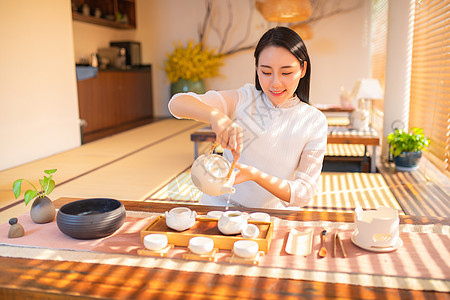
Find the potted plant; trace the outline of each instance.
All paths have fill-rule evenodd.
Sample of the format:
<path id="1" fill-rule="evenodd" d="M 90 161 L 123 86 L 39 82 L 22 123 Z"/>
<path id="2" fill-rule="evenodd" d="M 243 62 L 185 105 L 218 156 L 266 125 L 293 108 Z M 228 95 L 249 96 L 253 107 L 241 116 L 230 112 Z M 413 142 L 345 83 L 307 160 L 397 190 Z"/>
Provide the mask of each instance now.
<path id="1" fill-rule="evenodd" d="M 422 151 L 429 145 L 429 141 L 423 133 L 423 128 L 414 127 L 408 132 L 401 129 L 397 129 L 391 133 L 387 136 L 387 140 L 390 145 L 390 152 L 393 156 L 396 167 L 399 171 L 409 171 L 418 169 L 418 164 L 422 155 Z"/>
<path id="2" fill-rule="evenodd" d="M 24 196 L 25 205 L 27 205 L 32 199 L 36 198 L 33 202 L 32 206 L 30 210 L 30 216 L 33 221 L 38 224 L 47 223 L 53 221 L 56 213 L 55 207 L 52 201 L 47 197 L 53 190 L 55 186 L 55 182 L 52 178 L 53 174 L 58 170 L 56 169 L 52 169 L 43 171 L 49 176 L 44 176 L 44 178 L 39 180 L 39 182 L 41 189 L 40 191 L 29 181 L 25 179 L 17 179 L 13 184 L 13 190 L 16 200 L 21 194 L 21 190 L 23 181 L 25 181 L 31 185 L 32 189 L 25 191 Z"/>
<path id="3" fill-rule="evenodd" d="M 180 92 L 188 92 L 190 91 L 201 94 L 206 92 L 205 84 L 203 79 L 218 76 L 219 74 L 219 68 L 223 63 L 223 55 L 216 54 L 214 50 L 208 50 L 203 47 L 202 42 L 194 45 L 193 42 L 189 42 L 187 46 L 183 47 L 180 43 L 175 45 L 173 53 L 167 55 L 167 60 L 165 63 L 165 69 L 168 79 L 171 83 L 170 92 L 171 90 L 171 96 Z"/>

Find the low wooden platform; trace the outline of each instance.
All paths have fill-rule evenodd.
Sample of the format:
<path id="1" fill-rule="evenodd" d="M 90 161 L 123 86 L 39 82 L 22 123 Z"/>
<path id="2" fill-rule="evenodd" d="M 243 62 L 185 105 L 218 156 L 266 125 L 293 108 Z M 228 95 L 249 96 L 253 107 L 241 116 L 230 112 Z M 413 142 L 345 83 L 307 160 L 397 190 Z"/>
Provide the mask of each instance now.
<path id="1" fill-rule="evenodd" d="M 430 180 L 423 175 L 423 168 L 418 170 L 409 172 L 402 172 L 396 171 L 394 163 L 384 161 L 377 165 L 378 169 L 388 185 L 391 191 L 404 211 L 406 215 L 421 216 L 446 217 L 450 216 L 450 197 L 448 187 L 437 180 Z M 448 182 L 448 178 L 443 178 L 443 180 Z M 446 176 L 438 174 L 436 176 Z"/>

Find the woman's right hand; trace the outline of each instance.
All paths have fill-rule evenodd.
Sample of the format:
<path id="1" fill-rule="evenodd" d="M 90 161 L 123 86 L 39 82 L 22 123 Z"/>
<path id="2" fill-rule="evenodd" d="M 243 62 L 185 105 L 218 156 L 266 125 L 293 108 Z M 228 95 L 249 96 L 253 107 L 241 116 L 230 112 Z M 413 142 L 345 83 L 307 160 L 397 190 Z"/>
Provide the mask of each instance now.
<path id="1" fill-rule="evenodd" d="M 220 144 L 222 148 L 231 150 L 235 161 L 239 159 L 242 150 L 243 142 L 243 131 L 241 127 L 230 119 L 227 115 L 222 112 L 218 110 L 214 110 L 211 114 L 211 118 L 210 122 L 212 130 L 216 133 L 216 142 Z"/>

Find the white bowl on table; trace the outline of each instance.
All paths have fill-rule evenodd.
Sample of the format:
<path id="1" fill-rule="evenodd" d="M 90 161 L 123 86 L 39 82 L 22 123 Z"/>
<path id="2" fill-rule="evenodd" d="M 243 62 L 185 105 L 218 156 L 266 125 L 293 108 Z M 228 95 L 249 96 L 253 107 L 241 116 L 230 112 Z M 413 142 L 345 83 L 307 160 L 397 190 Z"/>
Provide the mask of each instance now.
<path id="1" fill-rule="evenodd" d="M 168 239 L 166 235 L 162 234 L 150 234 L 145 236 L 143 242 L 145 247 L 150 250 L 155 251 L 161 250 L 165 248 L 168 244 Z"/>
<path id="2" fill-rule="evenodd" d="M 194 237 L 190 239 L 189 243 L 189 247 L 190 251 L 196 254 L 201 255 L 209 253 L 213 250 L 214 246 L 214 242 L 211 238 L 200 236 L 196 237 Z"/>
<path id="3" fill-rule="evenodd" d="M 242 258 L 251 258 L 255 257 L 259 250 L 259 246 L 257 242 L 249 240 L 240 240 L 235 242 L 233 246 L 233 250 L 234 254 Z"/>

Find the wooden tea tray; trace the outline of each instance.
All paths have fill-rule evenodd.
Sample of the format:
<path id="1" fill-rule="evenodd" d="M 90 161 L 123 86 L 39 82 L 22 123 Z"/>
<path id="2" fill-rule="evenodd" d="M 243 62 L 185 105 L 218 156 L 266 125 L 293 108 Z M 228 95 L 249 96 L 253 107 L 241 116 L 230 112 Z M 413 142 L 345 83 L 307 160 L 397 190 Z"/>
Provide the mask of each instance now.
<path id="1" fill-rule="evenodd" d="M 234 242 L 245 239 L 240 235 L 223 235 L 217 228 L 218 219 L 200 217 L 196 219 L 196 223 L 190 229 L 180 232 L 167 228 L 165 216 L 159 216 L 152 220 L 150 224 L 145 229 L 141 231 L 141 238 L 142 242 L 146 235 L 155 233 L 167 235 L 168 243 L 177 246 L 181 246 L 188 247 L 190 238 L 197 236 L 205 236 L 213 239 L 215 248 L 229 250 L 233 249 Z M 258 237 L 250 240 L 256 241 L 259 246 L 259 250 L 268 253 L 273 234 L 273 222 L 262 222 L 249 220 L 248 223 L 256 225 L 259 228 L 260 232 Z"/>

